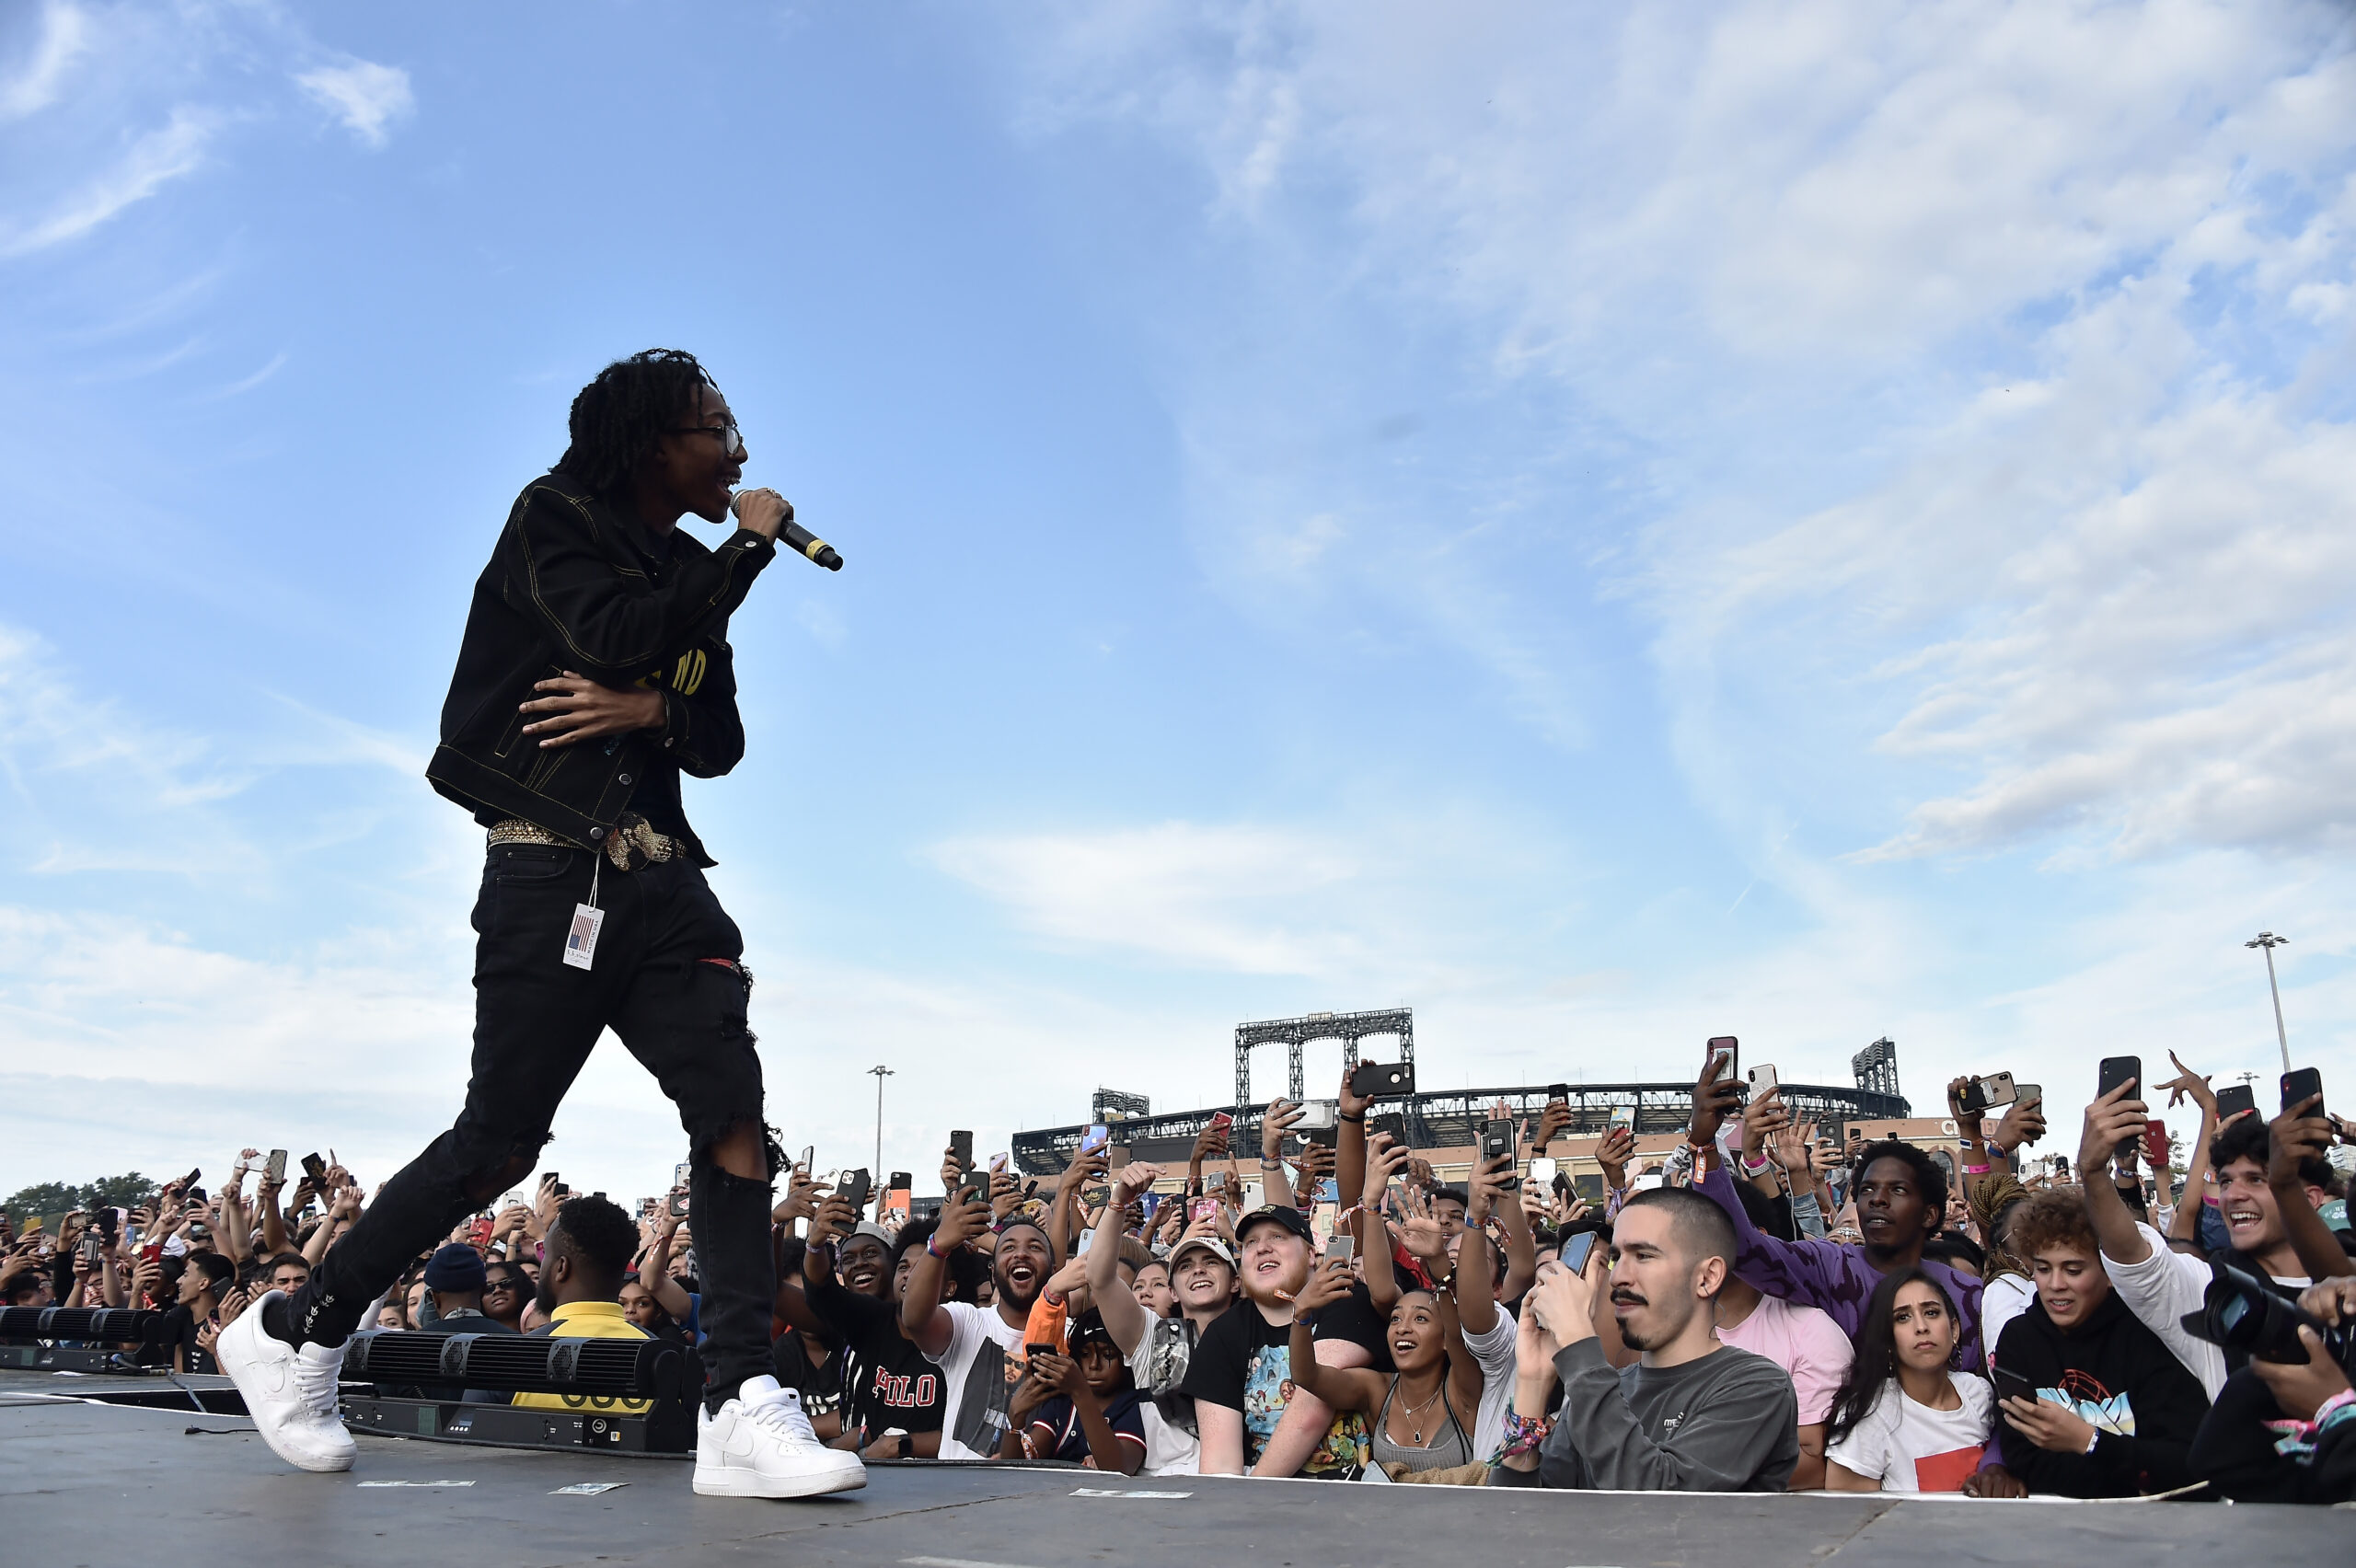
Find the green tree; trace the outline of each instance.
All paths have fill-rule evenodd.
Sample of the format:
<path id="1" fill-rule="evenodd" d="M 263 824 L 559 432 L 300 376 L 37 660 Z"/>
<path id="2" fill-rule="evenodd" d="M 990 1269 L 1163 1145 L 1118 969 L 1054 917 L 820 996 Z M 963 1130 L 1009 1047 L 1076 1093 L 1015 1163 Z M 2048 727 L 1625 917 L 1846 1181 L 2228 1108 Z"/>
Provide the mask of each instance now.
<path id="1" fill-rule="evenodd" d="M 135 1171 L 120 1176 L 105 1178 L 79 1186 L 64 1182 L 43 1182 L 26 1187 L 9 1197 L 0 1207 L 19 1220 L 34 1216 L 56 1216 L 72 1209 L 92 1211 L 100 1207 L 133 1207 L 154 1202 L 158 1193 L 157 1183 Z"/>
<path id="2" fill-rule="evenodd" d="M 131 1208 L 153 1203 L 158 1195 L 158 1184 L 134 1170 L 124 1175 L 101 1179 L 82 1188 L 80 1206 L 89 1209 L 103 1207 Z"/>
<path id="3" fill-rule="evenodd" d="M 60 1182 L 45 1182 L 29 1186 L 9 1197 L 4 1205 L 7 1213 L 20 1220 L 35 1216 L 55 1215 L 80 1205 L 80 1189 L 73 1185 Z"/>

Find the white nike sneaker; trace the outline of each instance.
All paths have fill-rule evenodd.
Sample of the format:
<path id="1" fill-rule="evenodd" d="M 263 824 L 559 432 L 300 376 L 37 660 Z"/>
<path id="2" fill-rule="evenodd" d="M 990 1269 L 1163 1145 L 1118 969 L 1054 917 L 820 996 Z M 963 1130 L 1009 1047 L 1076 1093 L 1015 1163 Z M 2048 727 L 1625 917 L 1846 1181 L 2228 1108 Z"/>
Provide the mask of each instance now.
<path id="1" fill-rule="evenodd" d="M 223 1371 L 234 1380 L 262 1437 L 281 1458 L 306 1470 L 323 1472 L 348 1470 L 355 1461 L 356 1443 L 338 1415 L 338 1385 L 343 1350 L 307 1343 L 296 1349 L 264 1332 L 260 1302 L 255 1302 L 219 1333 L 214 1355 Z M 262 1300 L 284 1294 L 272 1290 Z"/>
<path id="2" fill-rule="evenodd" d="M 693 1488 L 701 1495 L 777 1498 L 805 1497 L 864 1487 L 866 1469 L 856 1453 L 828 1448 L 816 1437 L 795 1389 L 781 1388 L 773 1377 L 763 1376 L 745 1380 L 736 1397 L 725 1402 L 716 1416 L 699 1408 L 698 1449 Z"/>

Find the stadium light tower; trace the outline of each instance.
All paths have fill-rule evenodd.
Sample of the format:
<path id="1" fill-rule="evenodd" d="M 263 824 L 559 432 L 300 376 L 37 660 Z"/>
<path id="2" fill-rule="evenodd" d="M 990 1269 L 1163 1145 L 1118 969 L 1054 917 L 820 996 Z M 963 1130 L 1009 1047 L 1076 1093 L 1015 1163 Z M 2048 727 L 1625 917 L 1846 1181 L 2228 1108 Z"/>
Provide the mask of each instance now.
<path id="1" fill-rule="evenodd" d="M 880 1064 L 866 1070 L 877 1078 L 878 1088 L 877 1094 L 876 1136 L 874 1167 L 879 1182 L 883 1169 L 881 1159 L 881 1146 L 883 1124 L 883 1111 L 884 1079 L 889 1076 L 895 1076 L 893 1069 Z"/>
<path id="2" fill-rule="evenodd" d="M 2278 1043 L 2281 1052 L 2283 1069 L 2287 1074 L 2291 1069 L 2291 1062 L 2288 1055 L 2287 1041 L 2271 951 L 2277 946 L 2287 944 L 2288 939 L 2262 930 L 2258 936 L 2245 943 L 2246 947 L 2264 949 L 2269 985 L 2278 1031 Z"/>

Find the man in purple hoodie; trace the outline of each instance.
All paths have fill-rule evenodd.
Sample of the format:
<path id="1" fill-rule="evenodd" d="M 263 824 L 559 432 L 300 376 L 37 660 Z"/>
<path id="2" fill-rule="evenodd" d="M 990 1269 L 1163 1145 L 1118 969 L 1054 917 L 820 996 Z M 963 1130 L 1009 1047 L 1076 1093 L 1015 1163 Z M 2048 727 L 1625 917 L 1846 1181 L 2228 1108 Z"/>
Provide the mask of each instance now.
<path id="1" fill-rule="evenodd" d="M 1946 1290 L 1961 1316 L 1963 1366 L 1981 1366 L 1981 1280 L 1922 1257 L 1924 1245 L 1942 1227 L 1947 1198 L 1946 1174 L 1926 1151 L 1895 1139 L 1868 1145 L 1857 1155 L 1852 1195 L 1864 1239 L 1860 1245 L 1812 1239 L 1787 1240 L 1757 1230 L 1718 1155 L 1716 1134 L 1726 1116 L 1741 1113 L 1739 1084 L 1707 1068 L 1694 1088 L 1689 1137 L 1695 1159 L 1696 1187 L 1727 1213 L 1738 1240 L 1734 1273 L 1765 1295 L 1822 1309 L 1854 1340 L 1860 1329 L 1864 1310 L 1883 1274 L 1917 1265 Z M 1967 1489 L 1984 1495 L 2021 1495 L 2017 1483 L 1997 1465 L 1978 1475 Z M 1770 1132 L 1787 1115 L 1777 1101 L 1767 1113 Z"/>

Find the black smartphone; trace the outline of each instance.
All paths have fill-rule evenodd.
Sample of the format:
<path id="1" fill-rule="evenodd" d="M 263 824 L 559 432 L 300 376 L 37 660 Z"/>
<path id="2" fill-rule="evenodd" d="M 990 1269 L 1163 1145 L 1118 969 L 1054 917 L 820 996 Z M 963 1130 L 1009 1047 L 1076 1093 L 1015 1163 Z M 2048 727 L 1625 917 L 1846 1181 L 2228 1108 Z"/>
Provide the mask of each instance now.
<path id="1" fill-rule="evenodd" d="M 1351 1085 L 1353 1094 L 1362 1098 L 1392 1098 L 1412 1095 L 1415 1090 L 1413 1063 L 1382 1063 L 1362 1062 L 1352 1071 Z"/>
<path id="2" fill-rule="evenodd" d="M 872 1182 L 871 1172 L 864 1169 L 859 1169 L 845 1173 L 838 1186 L 837 1195 L 847 1200 L 857 1213 L 863 1209 L 869 1197 Z"/>
<path id="3" fill-rule="evenodd" d="M 688 1213 L 689 1195 L 687 1192 L 675 1190 L 669 1197 L 667 1205 L 667 1213 L 674 1218 L 686 1218 Z"/>
<path id="4" fill-rule="evenodd" d="M 327 1176 L 327 1168 L 323 1159 L 319 1154 L 313 1152 L 303 1157 L 301 1163 L 305 1172 L 316 1187 L 324 1187 Z"/>
<path id="5" fill-rule="evenodd" d="M 114 1207 L 99 1207 L 94 1217 L 98 1231 L 110 1243 L 117 1235 L 121 1211 Z"/>
<path id="6" fill-rule="evenodd" d="M 1714 1080 L 1734 1077 L 1738 1064 L 1738 1040 L 1732 1036 L 1711 1037 L 1705 1044 L 1705 1061 L 1709 1068 L 1708 1077 Z"/>
<path id="7" fill-rule="evenodd" d="M 890 1175 L 888 1191 L 895 1191 L 912 1189 L 912 1174 L 906 1171 L 892 1171 Z"/>
<path id="8" fill-rule="evenodd" d="M 1514 1123 L 1509 1120 L 1491 1120 L 1486 1122 L 1480 1144 L 1479 1158 L 1484 1163 L 1502 1156 L 1511 1159 L 1517 1154 Z M 1521 1185 L 1519 1172 L 1510 1166 L 1501 1190 L 1507 1192 L 1519 1192 Z"/>
<path id="9" fill-rule="evenodd" d="M 950 1135 L 950 1144 L 953 1161 L 956 1164 L 960 1170 L 970 1170 L 973 1166 L 973 1136 L 971 1130 L 953 1130 Z"/>
<path id="10" fill-rule="evenodd" d="M 1584 1274 L 1601 1233 L 1590 1230 L 1576 1233 L 1564 1239 L 1560 1249 L 1560 1256 L 1563 1266 L 1575 1274 Z"/>
<path id="11" fill-rule="evenodd" d="M 201 1168 L 191 1170 L 183 1179 L 180 1185 L 184 1193 L 194 1189 L 201 1179 Z"/>
<path id="12" fill-rule="evenodd" d="M 2141 1058 L 2133 1056 L 2105 1057 L 2099 1064 L 2097 1097 L 2104 1095 L 2131 1081 L 2137 1085 L 2135 1098 L 2141 1098 Z M 2121 1141 L 2117 1153 L 2130 1152 L 2140 1140 L 2140 1134 L 2134 1138 Z"/>
<path id="13" fill-rule="evenodd" d="M 2215 1092 L 2219 1122 L 2241 1113 L 2254 1112 L 2256 1108 L 2254 1093 L 2249 1084 L 2231 1084 Z"/>
<path id="14" fill-rule="evenodd" d="M 1999 1400 L 2018 1399 L 2035 1404 L 2037 1397 L 2036 1390 L 2028 1379 L 2000 1365 L 1992 1366 L 1992 1376 L 1994 1390 Z"/>
<path id="15" fill-rule="evenodd" d="M 2281 1077 L 2281 1112 L 2286 1114 L 2303 1101 L 2311 1097 L 2321 1097 L 2322 1091 L 2319 1068 L 2297 1068 Z M 2316 1103 L 2304 1113 L 2309 1116 L 2321 1117 L 2327 1114 L 2323 1101 L 2318 1098 Z"/>
<path id="16" fill-rule="evenodd" d="M 1034 1358 L 1045 1355 L 1052 1355 L 1059 1354 L 1057 1345 L 1041 1343 L 1026 1343 L 1025 1347 L 1026 1356 Z"/>
<path id="17" fill-rule="evenodd" d="M 1567 1103 L 1571 1098 L 1571 1086 L 1566 1083 L 1549 1084 L 1546 1093 L 1549 1102 L 1561 1101 Z"/>

